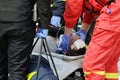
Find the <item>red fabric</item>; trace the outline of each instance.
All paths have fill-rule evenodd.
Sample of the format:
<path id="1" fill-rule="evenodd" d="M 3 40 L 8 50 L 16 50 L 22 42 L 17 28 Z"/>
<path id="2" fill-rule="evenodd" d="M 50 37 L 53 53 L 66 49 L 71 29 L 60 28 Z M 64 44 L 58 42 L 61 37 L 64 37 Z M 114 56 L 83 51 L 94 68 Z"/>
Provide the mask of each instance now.
<path id="1" fill-rule="evenodd" d="M 99 4 L 94 1 L 96 0 L 66 0 L 66 8 L 64 14 L 64 18 L 66 27 L 71 28 L 73 28 L 77 22 L 77 21 L 81 15 L 82 13 L 82 11 L 86 11 L 85 8 L 85 7 L 91 10 L 93 9 L 92 5 L 93 7 L 94 5 L 94 10 L 96 11 L 100 11 L 101 10 L 103 6 L 102 6 Z M 92 22 L 94 18 L 95 14 L 90 15 L 92 14 L 88 12 L 89 14 L 86 15 L 86 12 L 85 15 L 82 17 L 86 18 L 82 21 L 85 22 L 88 24 L 92 23 Z M 103 0 L 106 1 L 108 0 Z"/>
<path id="2" fill-rule="evenodd" d="M 83 21 L 83 23 L 92 24 L 93 21 L 97 16 L 99 14 L 95 13 L 97 14 L 93 13 L 84 12 L 82 17 L 83 17 L 82 23 Z"/>
<path id="3" fill-rule="evenodd" d="M 94 7 L 95 12 L 96 11 L 100 11 L 108 2 L 110 0 L 89 0 L 89 1 Z"/>
<path id="4" fill-rule="evenodd" d="M 64 14 L 64 18 L 66 27 L 71 28 L 73 28 L 77 22 L 77 21 L 81 15 L 83 11 L 86 12 L 84 9 L 84 5 L 85 6 L 88 8 L 92 9 L 92 6 L 90 5 L 88 5 L 88 1 L 84 3 L 83 1 L 85 0 L 66 0 L 66 8 Z M 90 15 L 92 14 L 88 12 L 84 14 L 86 15 L 83 16 L 85 19 L 82 21 L 87 23 L 89 23 L 87 24 L 92 23 L 93 19 L 91 18 L 94 18 L 95 14 Z"/>
<path id="5" fill-rule="evenodd" d="M 117 2 L 113 3 L 115 2 L 111 3 L 111 5 L 103 7 L 101 11 L 100 10 L 100 14 L 96 21 L 98 23 L 95 25 L 100 25 L 98 26 L 97 27 L 108 30 L 116 32 L 120 32 L 120 0 L 114 0 Z M 107 9 L 109 8 L 110 10 L 110 14 L 107 13 Z"/>
<path id="6" fill-rule="evenodd" d="M 120 32 L 120 0 L 115 0 L 116 2 L 111 3 L 111 4 L 104 7 L 100 10 L 100 14 L 96 21 L 96 23 L 93 35 L 92 34 L 92 38 L 87 50 L 86 54 L 85 55 L 83 68 L 84 72 L 91 72 L 91 74 L 87 76 L 86 75 L 86 80 L 112 80 L 110 79 L 105 79 L 105 77 L 97 74 L 92 73 L 95 71 L 104 71 L 108 73 L 117 73 L 118 69 L 117 64 L 120 53 L 120 47 L 119 49 L 120 41 L 120 36 L 119 38 Z M 76 3 L 69 2 L 69 1 L 73 1 L 75 0 L 72 0 L 67 0 L 67 6 L 66 9 L 64 17 L 65 17 L 66 26 L 71 28 L 74 27 L 75 24 L 80 15 L 81 15 L 82 11 L 82 5 L 83 1 L 81 0 L 79 0 L 80 1 L 82 1 L 81 5 L 77 6 Z M 86 14 L 84 16 L 84 22 L 89 23 L 90 20 L 86 20 L 91 16 L 85 16 Z M 75 9 L 75 7 L 74 8 L 70 7 L 71 4 L 75 6 L 76 5 L 76 7 L 78 6 L 78 8 Z M 107 9 L 110 9 L 110 13 L 107 13 Z M 119 80 L 117 79 L 112 79 L 115 80 Z M 79 1 L 77 0 L 74 1 L 76 1 Z M 68 4 L 69 3 L 69 6 Z M 70 13 L 72 14 L 69 14 Z"/>
<path id="7" fill-rule="evenodd" d="M 83 8 L 83 0 L 66 0 L 66 8 L 64 14 L 65 25 L 69 28 L 73 28 L 75 24 L 76 24 L 78 19 L 81 15 Z"/>
<path id="8" fill-rule="evenodd" d="M 120 47 L 119 49 L 120 41 L 120 36 L 119 38 L 120 32 L 120 15 L 119 17 L 120 13 L 120 0 L 116 0 L 116 3 L 112 3 L 108 6 L 103 7 L 98 18 L 97 17 L 96 23 L 92 37 L 91 41 L 86 52 L 84 60 L 83 68 L 84 72 L 92 72 L 92 73 L 86 76 L 86 80 L 91 80 L 92 77 L 92 80 L 96 80 L 96 76 L 97 78 L 97 80 L 117 80 L 119 79 L 106 79 L 104 78 L 105 74 L 103 77 L 99 75 L 98 74 L 94 75 L 93 74 L 94 71 L 105 71 L 107 73 L 118 73 L 118 68 L 117 66 L 118 60 L 120 53 Z M 107 13 L 107 9 L 109 8 L 110 9 L 110 13 Z M 100 78 L 102 77 L 102 79 Z"/>
<path id="9" fill-rule="evenodd" d="M 89 1 L 94 7 L 95 12 L 96 11 L 100 11 L 101 10 L 103 6 L 99 4 L 94 0 L 89 0 Z"/>
<path id="10" fill-rule="evenodd" d="M 120 33 L 115 32 L 107 30 L 102 29 L 98 27 L 95 27 L 91 42 L 90 43 L 88 47 L 87 52 L 86 52 L 83 64 L 83 68 L 84 72 L 91 72 L 91 74 L 87 75 L 85 80 L 112 80 L 110 79 L 105 79 L 105 75 L 102 76 L 97 74 L 96 75 L 92 75 L 95 74 L 94 71 L 105 71 L 107 73 L 118 73 L 118 69 L 117 65 L 120 52 L 119 46 L 120 44 L 120 39 L 119 37 Z M 117 79 L 112 79 L 115 80 L 119 80 Z"/>

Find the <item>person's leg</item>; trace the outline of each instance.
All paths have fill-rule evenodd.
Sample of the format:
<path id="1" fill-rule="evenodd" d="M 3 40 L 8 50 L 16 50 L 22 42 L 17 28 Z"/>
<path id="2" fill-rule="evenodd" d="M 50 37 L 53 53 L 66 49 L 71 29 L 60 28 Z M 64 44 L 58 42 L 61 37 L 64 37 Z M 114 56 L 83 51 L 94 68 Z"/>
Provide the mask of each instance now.
<path id="1" fill-rule="evenodd" d="M 16 23 L 11 23 L 12 27 L 9 28 L 8 37 L 8 62 L 9 68 L 8 66 L 9 72 L 10 75 L 8 80 L 26 80 L 29 61 L 30 61 L 30 56 L 32 49 L 33 40 L 34 36 L 34 32 L 35 30 L 33 24 L 32 26 L 32 22 L 28 21 L 24 21 L 26 22 Z"/>
<path id="2" fill-rule="evenodd" d="M 106 64 L 107 62 L 108 64 L 108 60 L 113 56 L 114 53 L 115 55 L 114 51 L 115 49 L 111 47 L 115 47 L 115 45 L 116 33 L 112 31 L 105 30 L 100 28 L 95 27 L 93 35 L 90 43 L 88 47 L 87 51 L 85 55 L 83 67 L 83 69 L 86 75 L 85 80 L 105 80 L 106 66 L 105 68 Z"/>
<path id="3" fill-rule="evenodd" d="M 6 27 L 5 24 L 6 23 L 0 22 L 0 80 L 8 80 L 8 76 L 7 78 L 8 74 L 8 73 L 7 69 L 8 71 L 7 63 L 8 65 L 7 51 L 7 46 L 5 33 L 7 29 L 7 25 Z"/>
<path id="4" fill-rule="evenodd" d="M 120 52 L 120 47 L 119 49 L 120 42 L 120 38 L 119 37 L 120 33 L 117 33 L 117 36 L 113 47 L 112 47 L 114 51 L 110 51 L 114 53 L 109 59 L 106 64 L 105 67 L 106 71 L 105 78 L 106 76 L 106 80 L 118 80 L 118 63 Z"/>

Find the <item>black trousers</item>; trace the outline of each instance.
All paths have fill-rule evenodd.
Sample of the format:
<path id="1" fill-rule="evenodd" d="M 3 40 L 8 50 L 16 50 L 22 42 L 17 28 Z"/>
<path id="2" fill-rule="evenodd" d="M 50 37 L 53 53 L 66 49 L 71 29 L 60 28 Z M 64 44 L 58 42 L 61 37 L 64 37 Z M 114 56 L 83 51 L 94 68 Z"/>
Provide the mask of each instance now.
<path id="1" fill-rule="evenodd" d="M 35 30 L 32 22 L 30 21 L 24 21 L 22 22 L 16 22 L 18 23 L 10 22 L 0 22 L 0 80 L 26 80 L 26 76 L 29 62 L 30 56 L 32 50 L 32 46 Z M 8 74 L 9 72 L 9 76 Z"/>

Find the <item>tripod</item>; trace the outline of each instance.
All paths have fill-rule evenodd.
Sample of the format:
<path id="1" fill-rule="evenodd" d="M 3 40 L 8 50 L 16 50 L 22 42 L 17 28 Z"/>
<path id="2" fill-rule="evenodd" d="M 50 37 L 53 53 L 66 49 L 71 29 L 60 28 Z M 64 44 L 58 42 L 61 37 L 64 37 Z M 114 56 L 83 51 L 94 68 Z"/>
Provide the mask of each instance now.
<path id="1" fill-rule="evenodd" d="M 41 63 L 42 49 L 43 47 L 45 51 L 47 58 L 49 55 L 54 69 L 55 70 L 55 74 L 56 74 L 58 80 L 59 80 L 58 74 L 53 60 L 49 47 L 47 42 L 46 38 L 40 38 L 38 37 L 33 45 L 33 49 L 34 47 L 38 41 L 40 39 L 41 39 L 40 50 L 38 61 L 37 67 L 37 71 L 36 80 L 39 80 L 38 75 L 39 75 L 39 71 Z"/>

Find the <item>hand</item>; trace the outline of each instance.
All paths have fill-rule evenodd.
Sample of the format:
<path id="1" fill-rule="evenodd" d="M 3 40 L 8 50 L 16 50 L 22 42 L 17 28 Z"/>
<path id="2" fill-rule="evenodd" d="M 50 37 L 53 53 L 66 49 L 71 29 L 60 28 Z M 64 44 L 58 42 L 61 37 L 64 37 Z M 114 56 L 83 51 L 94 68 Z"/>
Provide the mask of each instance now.
<path id="1" fill-rule="evenodd" d="M 38 28 L 36 33 L 35 37 L 44 38 L 46 38 L 48 34 L 48 29 L 42 29 Z"/>
<path id="2" fill-rule="evenodd" d="M 57 16 L 52 16 L 51 21 L 50 23 L 56 27 L 60 27 L 60 25 L 61 17 Z"/>
<path id="3" fill-rule="evenodd" d="M 65 52 L 69 50 L 69 47 L 71 36 L 72 35 L 68 36 L 67 36 L 64 34 L 60 36 L 60 38 L 59 42 L 58 47 L 62 49 L 62 52 Z"/>
<path id="4" fill-rule="evenodd" d="M 80 38 L 81 39 L 84 41 L 85 41 L 87 34 L 87 32 L 85 30 L 81 29 L 77 32 L 77 34 Z"/>

